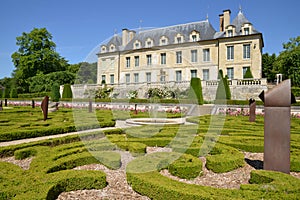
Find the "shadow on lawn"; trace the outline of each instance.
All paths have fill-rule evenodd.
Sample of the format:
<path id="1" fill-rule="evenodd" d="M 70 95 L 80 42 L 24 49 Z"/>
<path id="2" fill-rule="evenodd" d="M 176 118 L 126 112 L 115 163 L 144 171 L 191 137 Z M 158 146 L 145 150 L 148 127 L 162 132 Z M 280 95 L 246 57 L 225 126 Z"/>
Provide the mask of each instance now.
<path id="1" fill-rule="evenodd" d="M 249 165 L 253 167 L 257 170 L 259 170 L 263 169 L 263 161 L 257 160 L 251 160 L 247 158 L 245 158 L 245 160 Z"/>

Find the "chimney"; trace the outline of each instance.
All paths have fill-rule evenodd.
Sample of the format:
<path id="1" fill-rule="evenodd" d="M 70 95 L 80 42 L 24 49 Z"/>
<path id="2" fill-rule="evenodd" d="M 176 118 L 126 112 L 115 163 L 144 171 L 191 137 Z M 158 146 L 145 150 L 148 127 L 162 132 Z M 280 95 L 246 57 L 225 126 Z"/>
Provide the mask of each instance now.
<path id="1" fill-rule="evenodd" d="M 220 32 L 223 32 L 224 30 L 224 15 L 222 14 L 219 15 L 220 23 L 220 27 L 219 28 Z"/>
<path id="2" fill-rule="evenodd" d="M 224 31 L 225 29 L 229 24 L 230 26 L 230 16 L 231 12 L 228 8 L 228 10 L 224 10 L 223 12 L 224 18 L 224 25 L 223 23 L 224 27 L 223 25 Z"/>
<path id="3" fill-rule="evenodd" d="M 129 32 L 129 41 L 128 42 L 132 40 L 134 37 L 136 33 L 136 32 L 132 30 L 130 31 Z"/>
<path id="4" fill-rule="evenodd" d="M 125 28 L 123 29 L 122 30 L 122 46 L 126 46 L 128 44 L 129 40 L 129 30 Z"/>

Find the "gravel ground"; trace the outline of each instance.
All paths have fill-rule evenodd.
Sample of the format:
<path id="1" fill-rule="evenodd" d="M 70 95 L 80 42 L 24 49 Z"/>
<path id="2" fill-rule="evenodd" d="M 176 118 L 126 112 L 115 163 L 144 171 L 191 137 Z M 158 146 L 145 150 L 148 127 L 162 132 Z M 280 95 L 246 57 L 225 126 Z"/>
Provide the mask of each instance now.
<path id="1" fill-rule="evenodd" d="M 61 193 L 57 199 L 58 200 L 91 200 L 98 199 L 127 200 L 127 199 L 134 200 L 148 200 L 149 198 L 136 193 L 128 184 L 126 180 L 126 175 L 125 168 L 128 162 L 134 159 L 129 152 L 120 152 L 122 164 L 121 168 L 117 170 L 111 170 L 100 164 L 94 164 L 76 167 L 74 170 L 100 170 L 106 172 L 107 178 L 108 186 L 101 190 L 81 190 Z M 189 184 L 193 184 L 209 186 L 218 188 L 237 189 L 239 188 L 241 184 L 247 184 L 250 177 L 250 172 L 253 170 L 262 168 L 263 153 L 251 153 L 245 152 L 246 165 L 242 168 L 237 169 L 226 173 L 214 173 L 205 168 L 206 159 L 204 157 L 200 157 L 203 163 L 203 175 L 191 180 L 182 179 L 173 176 L 166 170 L 162 170 L 161 174 L 175 180 Z M 13 156 L 6 158 L 1 158 L 0 160 L 18 165 L 25 170 L 29 169 L 32 158 L 21 160 L 15 160 Z M 147 147 L 147 153 L 162 152 L 170 152 L 171 150 L 166 148 L 152 147 Z M 291 172 L 291 175 L 300 178 L 300 173 Z"/>

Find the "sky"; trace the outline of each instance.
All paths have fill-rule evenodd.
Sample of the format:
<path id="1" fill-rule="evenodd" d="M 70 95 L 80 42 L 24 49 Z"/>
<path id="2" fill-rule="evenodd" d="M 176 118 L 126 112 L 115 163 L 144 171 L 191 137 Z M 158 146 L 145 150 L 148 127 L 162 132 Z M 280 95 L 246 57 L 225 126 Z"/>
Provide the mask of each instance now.
<path id="1" fill-rule="evenodd" d="M 253 24 L 254 28 L 263 34 L 264 42 L 263 53 L 278 54 L 283 50 L 282 44 L 288 42 L 290 38 L 294 38 L 300 35 L 300 26 L 298 14 L 300 6 L 300 0 L 294 0 L 277 1 L 271 0 L 191 0 L 187 1 L 181 0 L 153 0 L 149 1 L 135 0 L 28 0 L 0 0 L 0 78 L 9 77 L 15 68 L 12 62 L 11 55 L 19 49 L 16 43 L 16 37 L 21 36 L 23 32 L 28 33 L 35 28 L 45 28 L 53 35 L 52 39 L 56 45 L 56 51 L 71 64 L 87 61 L 92 62 L 96 59 L 95 53 L 100 49 L 99 45 L 109 38 L 115 33 L 120 33 L 123 28 L 134 29 L 141 27 L 161 27 L 198 21 L 206 20 L 207 15 L 209 20 L 217 32 L 219 29 L 219 16 L 225 9 L 231 9 L 231 20 L 233 20 L 238 13 L 240 8 L 247 19 Z"/>

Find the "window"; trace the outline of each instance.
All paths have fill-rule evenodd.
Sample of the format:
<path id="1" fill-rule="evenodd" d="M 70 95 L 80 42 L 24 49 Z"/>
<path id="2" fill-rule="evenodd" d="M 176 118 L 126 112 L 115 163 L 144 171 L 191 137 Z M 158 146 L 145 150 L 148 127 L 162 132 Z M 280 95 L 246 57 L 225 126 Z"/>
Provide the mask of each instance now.
<path id="1" fill-rule="evenodd" d="M 197 56 L 197 50 L 191 50 L 191 62 L 198 62 L 197 59 L 198 61 Z"/>
<path id="2" fill-rule="evenodd" d="M 115 46 L 113 45 L 111 45 L 110 48 L 111 51 L 114 51 L 115 50 Z"/>
<path id="3" fill-rule="evenodd" d="M 125 80 L 126 84 L 130 83 L 130 74 L 125 74 Z"/>
<path id="4" fill-rule="evenodd" d="M 203 80 L 205 81 L 209 80 L 209 69 L 203 69 Z"/>
<path id="5" fill-rule="evenodd" d="M 191 70 L 191 78 L 193 78 L 197 77 L 197 70 Z"/>
<path id="6" fill-rule="evenodd" d="M 152 42 L 151 41 L 147 41 L 147 47 L 151 47 L 152 46 Z"/>
<path id="7" fill-rule="evenodd" d="M 114 84 L 114 74 L 111 74 L 110 77 L 110 84 Z"/>
<path id="8" fill-rule="evenodd" d="M 135 67 L 138 67 L 139 65 L 139 56 L 135 56 Z"/>
<path id="9" fill-rule="evenodd" d="M 183 52 L 179 51 L 177 52 L 176 53 L 176 63 L 178 64 L 182 63 L 182 53 Z"/>
<path id="10" fill-rule="evenodd" d="M 139 41 L 135 41 L 134 46 L 135 49 L 139 49 L 140 47 L 140 42 Z"/>
<path id="11" fill-rule="evenodd" d="M 147 59 L 147 66 L 153 65 L 152 64 L 152 55 L 146 55 Z"/>
<path id="12" fill-rule="evenodd" d="M 182 38 L 181 37 L 177 37 L 177 39 L 176 37 L 177 43 L 182 43 Z"/>
<path id="13" fill-rule="evenodd" d="M 176 82 L 181 82 L 182 80 L 182 71 L 176 71 Z"/>
<path id="14" fill-rule="evenodd" d="M 197 35 L 192 35 L 192 41 L 195 42 L 197 41 Z"/>
<path id="15" fill-rule="evenodd" d="M 250 44 L 245 44 L 247 45 L 243 45 L 243 58 L 246 59 L 250 59 Z"/>
<path id="16" fill-rule="evenodd" d="M 102 53 L 106 52 L 106 47 L 104 46 L 103 45 L 101 51 Z"/>
<path id="17" fill-rule="evenodd" d="M 233 35 L 233 30 L 228 30 L 228 37 L 232 37 Z"/>
<path id="18" fill-rule="evenodd" d="M 227 68 L 227 73 L 228 79 L 234 79 L 234 68 Z"/>
<path id="19" fill-rule="evenodd" d="M 161 53 L 161 62 L 162 66 L 164 64 L 166 64 L 166 53 Z"/>
<path id="20" fill-rule="evenodd" d="M 160 80 L 161 82 L 165 82 L 166 80 L 166 75 L 165 71 L 162 71 L 161 69 L 160 74 Z"/>
<path id="21" fill-rule="evenodd" d="M 243 67 L 243 78 L 245 78 L 246 71 L 251 68 L 248 66 L 247 67 Z"/>
<path id="22" fill-rule="evenodd" d="M 164 39 L 162 39 L 161 42 L 162 45 L 165 45 L 166 44 L 166 40 Z"/>
<path id="23" fill-rule="evenodd" d="M 101 81 L 102 80 L 101 84 L 104 83 L 106 83 L 106 75 L 102 75 Z"/>
<path id="24" fill-rule="evenodd" d="M 138 73 L 134 73 L 134 82 L 137 83 L 139 82 L 139 74 Z"/>
<path id="25" fill-rule="evenodd" d="M 227 60 L 233 60 L 234 58 L 234 46 L 227 46 Z"/>
<path id="26" fill-rule="evenodd" d="M 126 68 L 130 68 L 130 57 L 126 57 Z"/>
<path id="27" fill-rule="evenodd" d="M 146 75 L 146 79 L 147 83 L 151 83 L 151 72 L 147 72 Z"/>
<path id="28" fill-rule="evenodd" d="M 210 60 L 210 49 L 203 49 L 203 61 L 205 62 L 209 62 Z"/>
<path id="29" fill-rule="evenodd" d="M 250 32 L 249 28 L 244 28 L 244 33 L 245 35 L 249 35 L 250 33 Z"/>

